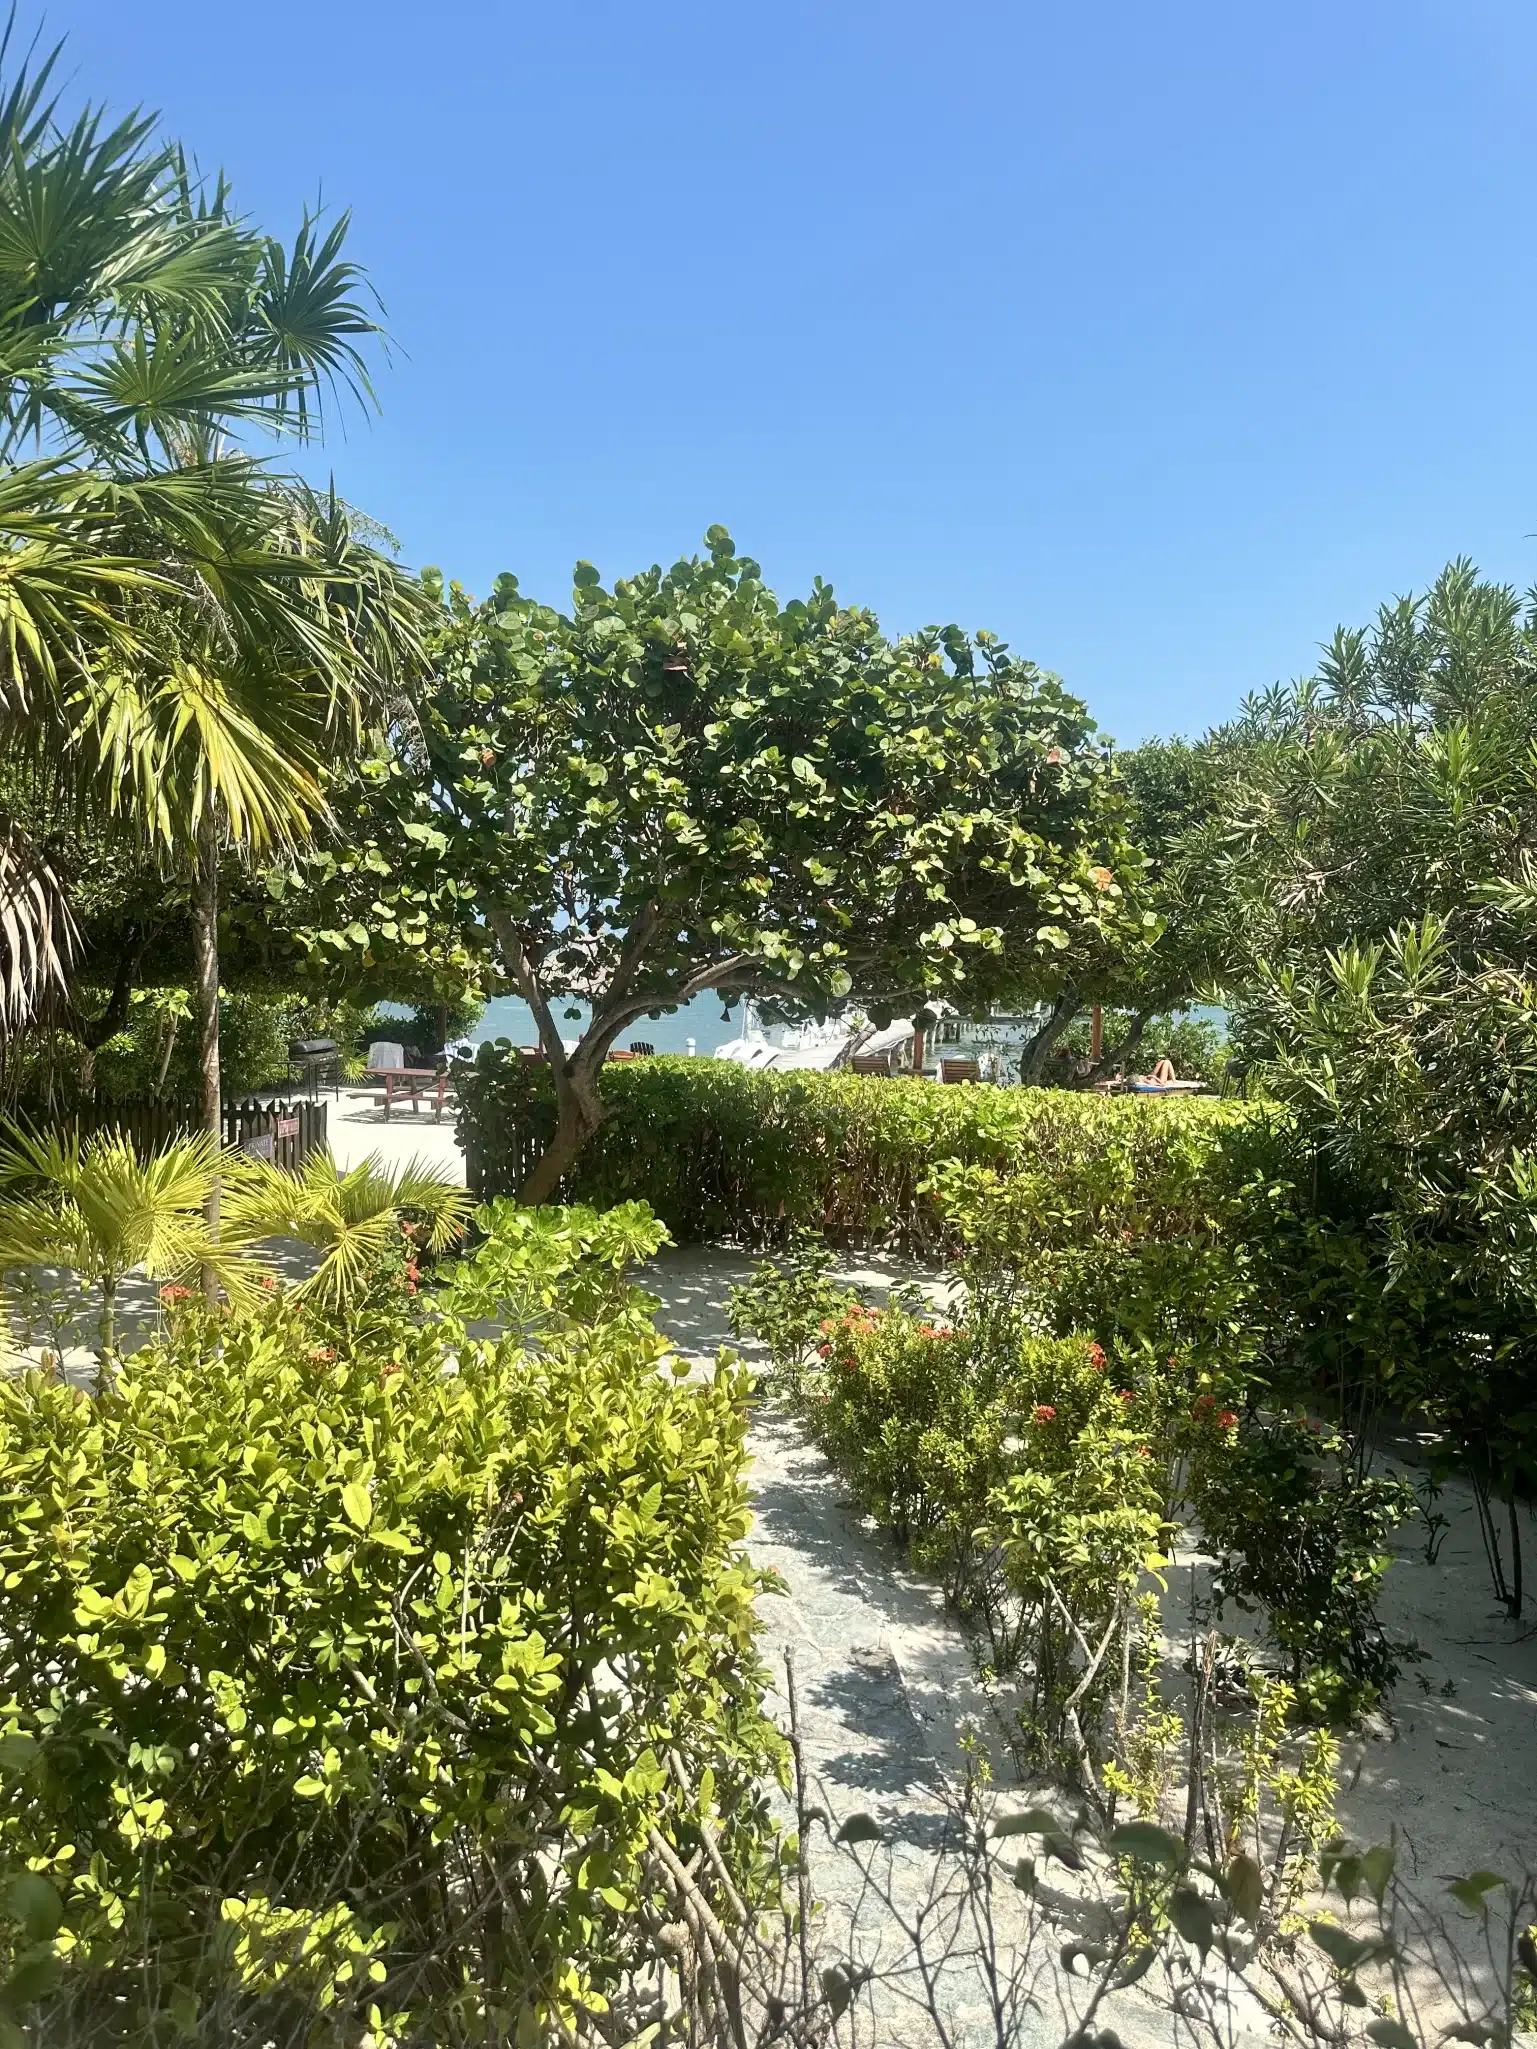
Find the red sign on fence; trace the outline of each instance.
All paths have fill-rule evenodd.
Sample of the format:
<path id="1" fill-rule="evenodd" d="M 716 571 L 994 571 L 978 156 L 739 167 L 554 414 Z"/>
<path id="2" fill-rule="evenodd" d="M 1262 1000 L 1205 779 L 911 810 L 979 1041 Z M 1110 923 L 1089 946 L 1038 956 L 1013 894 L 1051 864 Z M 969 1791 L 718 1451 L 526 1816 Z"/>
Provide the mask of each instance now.
<path id="1" fill-rule="evenodd" d="M 290 1139 L 297 1138 L 299 1130 L 299 1121 L 297 1117 L 290 1118 L 278 1117 L 276 1125 L 276 1138 L 281 1139 Z"/>

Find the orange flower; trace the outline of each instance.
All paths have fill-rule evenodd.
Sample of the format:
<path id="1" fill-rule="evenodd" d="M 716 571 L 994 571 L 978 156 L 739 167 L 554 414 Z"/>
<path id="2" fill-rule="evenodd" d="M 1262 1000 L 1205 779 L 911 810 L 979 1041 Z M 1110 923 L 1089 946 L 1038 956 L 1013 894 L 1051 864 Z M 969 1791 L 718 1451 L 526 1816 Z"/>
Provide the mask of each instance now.
<path id="1" fill-rule="evenodd" d="M 1107 890 L 1112 886 L 1113 878 L 1112 872 L 1106 867 L 1095 865 L 1090 868 L 1089 873 L 1101 891 Z"/>
<path id="2" fill-rule="evenodd" d="M 1238 1421 L 1236 1413 L 1230 1410 L 1223 1410 L 1218 1415 L 1216 1419 L 1218 1427 L 1225 1430 L 1235 1427 Z"/>
<path id="3" fill-rule="evenodd" d="M 1102 1348 L 1096 1341 L 1090 1344 L 1088 1357 L 1090 1365 L 1097 1369 L 1102 1369 L 1106 1362 L 1106 1356 Z"/>
<path id="4" fill-rule="evenodd" d="M 1034 1420 L 1038 1423 L 1045 1424 L 1055 1419 L 1057 1412 L 1055 1407 L 1047 1404 L 1041 1404 L 1034 1409 Z"/>

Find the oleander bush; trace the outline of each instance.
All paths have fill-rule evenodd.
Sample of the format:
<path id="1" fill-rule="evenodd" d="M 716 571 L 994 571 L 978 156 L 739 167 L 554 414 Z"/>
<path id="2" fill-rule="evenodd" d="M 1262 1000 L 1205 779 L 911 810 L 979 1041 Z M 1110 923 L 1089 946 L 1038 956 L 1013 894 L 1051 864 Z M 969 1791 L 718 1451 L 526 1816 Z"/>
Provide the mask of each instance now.
<path id="1" fill-rule="evenodd" d="M 277 1297 L 248 1315 L 212 1314 L 195 1297 L 168 1304 L 166 1329 L 96 1398 L 35 1371 L 0 1385 L 0 1895 L 29 1907 L 0 1926 L 0 2020 L 50 2041 L 425 2045 L 568 2039 L 579 2018 L 608 2008 L 619 2040 L 641 2025 L 626 2009 L 654 1979 L 656 1929 L 677 1918 L 673 1866 L 724 1875 L 747 1902 L 773 1895 L 779 1850 L 763 1804 L 780 1745 L 762 1710 L 743 1476 L 744 1377 L 728 1368 L 690 1385 L 614 1265 L 662 1234 L 647 1220 L 530 1219 L 510 1237 L 489 1214 L 487 1266 L 460 1271 L 466 1305 L 509 1312 L 529 1336 L 475 1340 L 455 1313 L 425 1314 L 400 1282 L 391 1319 L 376 1289 L 356 1319 Z M 565 1314 L 561 1273 L 574 1276 L 588 1321 Z"/>

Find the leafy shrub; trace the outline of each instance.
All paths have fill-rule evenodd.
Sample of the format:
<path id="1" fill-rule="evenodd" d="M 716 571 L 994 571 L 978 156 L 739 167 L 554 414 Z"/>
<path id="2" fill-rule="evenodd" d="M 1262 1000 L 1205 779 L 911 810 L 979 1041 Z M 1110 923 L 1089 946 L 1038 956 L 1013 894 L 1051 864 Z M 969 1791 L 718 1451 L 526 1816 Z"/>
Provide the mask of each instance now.
<path id="1" fill-rule="evenodd" d="M 724 1061 L 661 1058 L 613 1065 L 602 1076 L 608 1116 L 574 1167 L 566 1193 L 604 1208 L 636 1197 L 647 1201 L 679 1243 L 726 1240 L 762 1245 L 783 1243 L 798 1225 L 815 1227 L 827 1239 L 899 1243 L 917 1251 L 952 1242 L 929 1179 L 940 1161 L 1009 1174 L 1034 1171 L 1053 1190 L 1048 1210 L 1062 1241 L 1079 1240 L 1132 1195 L 1133 1211 L 1112 1221 L 1116 1233 L 1162 1218 L 1177 1233 L 1193 1204 L 1202 1204 L 1230 1137 L 1253 1130 L 1247 1146 L 1285 1162 L 1285 1139 L 1261 1108 L 1234 1102 L 1088 1098 L 1037 1089 L 961 1088 L 833 1073 L 751 1071 Z M 472 1186 L 484 1195 L 512 1194 L 555 1128 L 549 1071 L 496 1041 L 456 1068 L 460 1138 L 467 1150 Z"/>
<path id="2" fill-rule="evenodd" d="M 1345 1720 L 1375 1700 L 1398 1676 L 1405 1647 L 1389 1641 L 1376 1618 L 1375 1602 L 1391 1558 L 1385 1547 L 1391 1531 L 1415 1510 L 1415 1493 L 1408 1480 L 1358 1472 L 1339 1434 L 1301 1415 L 1281 1415 L 1227 1428 L 1207 1409 L 1207 1427 L 1197 1429 L 1191 1469 L 1192 1497 L 1208 1542 L 1220 1555 L 1216 1596 L 1249 1612 L 1262 1605 L 1266 1637 L 1283 1654 L 1305 1710 L 1324 1720 Z"/>
<path id="3" fill-rule="evenodd" d="M 651 1968 L 651 1929 L 675 1916 L 665 1860 L 717 1859 L 743 1897 L 761 1898 L 778 1856 L 758 1787 L 779 1751 L 761 1708 L 743 1478 L 744 1379 L 735 1372 L 686 1385 L 640 1306 L 618 1295 L 592 1324 L 559 1314 L 558 1275 L 589 1256 L 534 1223 L 511 1248 L 490 1216 L 499 1302 L 519 1311 L 554 1289 L 536 1344 L 468 1338 L 461 1321 L 398 1313 L 326 1324 L 282 1298 L 247 1317 L 213 1316 L 192 1299 L 98 1400 L 38 1373 L 0 1382 L 0 1891 L 19 1875 L 59 1906 L 59 1931 L 26 1929 L 25 1984 L 47 2039 L 334 2044 L 452 2044 L 561 2035 Z"/>
<path id="4" fill-rule="evenodd" d="M 781 1374 L 816 1437 L 865 1509 L 942 1574 L 949 1598 L 986 1628 L 992 1671 L 1025 1680 L 1018 1744 L 1029 1765 L 1065 1769 L 1094 1793 L 1106 1710 L 1151 1622 L 1136 1593 L 1164 1546 L 1166 1477 L 1146 1426 L 1162 1415 L 1162 1401 L 1118 1382 L 1101 1347 L 1086 1336 L 1055 1337 L 954 1323 L 904 1304 L 877 1313 L 855 1301 L 829 1302 L 825 1267 L 804 1258 L 797 1277 L 768 1266 L 733 1301 L 734 1323 L 768 1338 Z M 808 1331 L 805 1308 L 833 1309 Z"/>
<path id="5" fill-rule="evenodd" d="M 356 1051 L 381 1025 L 373 1006 L 346 1001 L 334 1002 L 297 993 L 236 990 L 220 994 L 221 1071 L 226 1095 L 238 1096 L 260 1087 L 286 1085 L 290 1071 L 288 1046 L 297 1037 L 336 1037 L 345 1054 Z M 94 1059 L 94 1088 L 99 1099 L 114 1103 L 158 1099 L 176 1103 L 196 1102 L 200 1085 L 197 1038 L 187 991 L 172 988 L 143 991 L 131 1007 L 125 1029 L 101 1046 Z"/>

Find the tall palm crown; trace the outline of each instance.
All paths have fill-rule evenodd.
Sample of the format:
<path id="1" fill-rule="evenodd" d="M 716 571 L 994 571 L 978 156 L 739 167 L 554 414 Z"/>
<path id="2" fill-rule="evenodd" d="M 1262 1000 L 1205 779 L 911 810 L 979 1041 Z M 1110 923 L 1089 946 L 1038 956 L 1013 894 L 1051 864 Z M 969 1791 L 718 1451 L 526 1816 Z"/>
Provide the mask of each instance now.
<path id="1" fill-rule="evenodd" d="M 338 392 L 371 399 L 363 347 L 377 331 L 360 271 L 344 255 L 346 216 L 327 229 L 306 217 L 289 248 L 237 218 L 223 180 L 200 186 L 177 148 L 154 141 L 149 119 L 114 121 L 89 107 L 67 122 L 50 87 L 58 51 L 0 85 L 0 774 L 45 775 L 63 792 L 120 807 L 168 851 L 185 848 L 213 816 L 235 840 L 258 847 L 302 832 L 320 807 L 318 764 L 337 727 L 360 721 L 359 696 L 416 658 L 416 603 L 410 581 L 354 535 L 344 507 L 255 462 L 239 438 L 254 424 L 308 438 Z M 0 1026 L 18 1020 L 69 948 L 69 915 L 45 863 L 0 812 Z M 0 39 L 0 74 L 10 58 L 8 33 Z"/>

